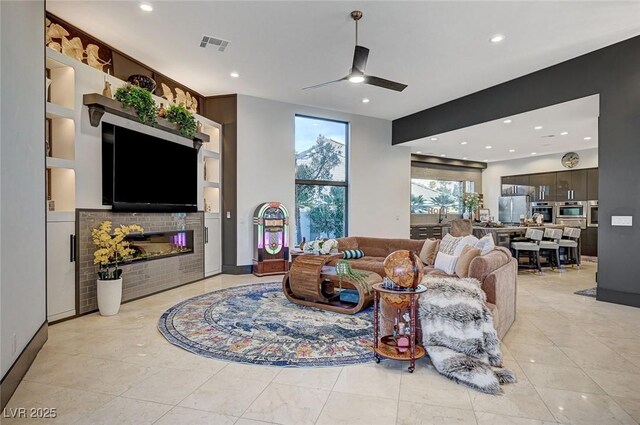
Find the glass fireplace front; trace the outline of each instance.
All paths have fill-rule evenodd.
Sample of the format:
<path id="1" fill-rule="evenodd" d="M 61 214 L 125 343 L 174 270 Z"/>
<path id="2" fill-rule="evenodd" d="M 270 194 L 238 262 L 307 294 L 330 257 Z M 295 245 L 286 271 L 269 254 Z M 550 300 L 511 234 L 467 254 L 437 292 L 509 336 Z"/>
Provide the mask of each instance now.
<path id="1" fill-rule="evenodd" d="M 183 230 L 179 231 L 157 232 L 146 232 L 143 234 L 130 234 L 125 239 L 131 242 L 130 247 L 136 252 L 125 263 L 163 258 L 193 253 L 194 249 L 194 234 L 193 230 Z"/>

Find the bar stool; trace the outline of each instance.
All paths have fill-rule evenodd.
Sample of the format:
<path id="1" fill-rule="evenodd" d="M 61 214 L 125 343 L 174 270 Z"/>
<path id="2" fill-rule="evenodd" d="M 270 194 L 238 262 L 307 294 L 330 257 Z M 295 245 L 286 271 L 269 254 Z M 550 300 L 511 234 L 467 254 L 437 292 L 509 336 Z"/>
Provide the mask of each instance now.
<path id="1" fill-rule="evenodd" d="M 514 252 L 514 256 L 518 262 L 518 268 L 537 269 L 540 275 L 542 272 L 540 261 L 540 247 L 538 243 L 542 240 L 544 233 L 541 229 L 528 228 L 525 235 L 530 241 L 520 241 L 511 243 L 511 248 Z M 529 263 L 525 265 L 521 265 L 519 261 L 520 259 L 520 253 L 524 251 L 527 253 L 529 258 Z M 532 263 L 535 259 L 535 264 Z"/>
<path id="2" fill-rule="evenodd" d="M 563 235 L 563 230 L 561 229 L 546 228 L 544 232 L 544 236 L 545 240 L 540 241 L 539 243 L 541 254 L 548 253 L 547 260 L 550 264 L 553 270 L 554 266 L 560 268 L 561 263 L 560 260 L 559 247 L 560 249 L 559 241 Z"/>
<path id="3" fill-rule="evenodd" d="M 579 249 L 579 240 L 581 233 L 581 229 L 577 228 L 565 227 L 563 233 L 563 238 L 559 240 L 559 244 L 561 253 L 561 257 L 565 258 L 562 264 L 567 264 L 576 265 L 580 268 L 581 261 Z"/>

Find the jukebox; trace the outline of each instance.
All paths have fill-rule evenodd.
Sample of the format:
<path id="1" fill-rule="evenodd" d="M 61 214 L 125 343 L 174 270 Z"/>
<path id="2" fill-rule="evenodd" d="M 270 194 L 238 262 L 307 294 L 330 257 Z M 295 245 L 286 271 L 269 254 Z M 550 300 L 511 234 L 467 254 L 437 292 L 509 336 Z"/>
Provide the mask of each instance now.
<path id="1" fill-rule="evenodd" d="M 255 240 L 253 262 L 253 273 L 258 276 L 277 274 L 283 274 L 288 271 L 289 259 L 289 221 L 287 209 L 279 202 L 270 202 L 259 205 L 255 211 L 253 220 L 254 228 L 254 238 Z"/>

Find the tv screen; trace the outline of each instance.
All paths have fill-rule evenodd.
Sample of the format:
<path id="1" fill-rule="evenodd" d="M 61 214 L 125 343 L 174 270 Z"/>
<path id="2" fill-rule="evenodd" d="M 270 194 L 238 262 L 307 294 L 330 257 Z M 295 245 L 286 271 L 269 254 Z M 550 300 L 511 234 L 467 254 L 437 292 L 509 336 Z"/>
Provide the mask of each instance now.
<path id="1" fill-rule="evenodd" d="M 103 122 L 102 146 L 103 160 L 103 204 L 112 205 L 114 210 L 143 211 L 197 211 L 197 159 L 198 151 L 192 147 Z"/>

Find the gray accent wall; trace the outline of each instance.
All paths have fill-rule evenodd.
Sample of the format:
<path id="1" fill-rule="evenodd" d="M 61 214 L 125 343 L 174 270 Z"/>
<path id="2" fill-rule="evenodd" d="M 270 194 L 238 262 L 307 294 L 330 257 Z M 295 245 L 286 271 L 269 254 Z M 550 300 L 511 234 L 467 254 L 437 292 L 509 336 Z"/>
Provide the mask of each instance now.
<path id="1" fill-rule="evenodd" d="M 600 97 L 599 142 L 599 201 L 600 223 L 598 230 L 598 299 L 612 302 L 640 307 L 640 263 L 637 258 L 640 251 L 640 218 L 637 214 L 640 209 L 639 183 L 640 141 L 640 36 L 630 39 L 504 83 L 393 121 L 392 144 L 397 144 L 473 125 L 599 93 Z M 610 220 L 613 215 L 635 215 L 634 227 L 613 227 Z"/>
<path id="2" fill-rule="evenodd" d="M 4 378 L 46 320 L 45 211 L 45 185 L 44 120 L 45 116 L 44 35 L 44 1 L 0 1 L 0 58 L 0 283 L 0 374 Z M 30 361 L 36 354 L 31 353 Z"/>

